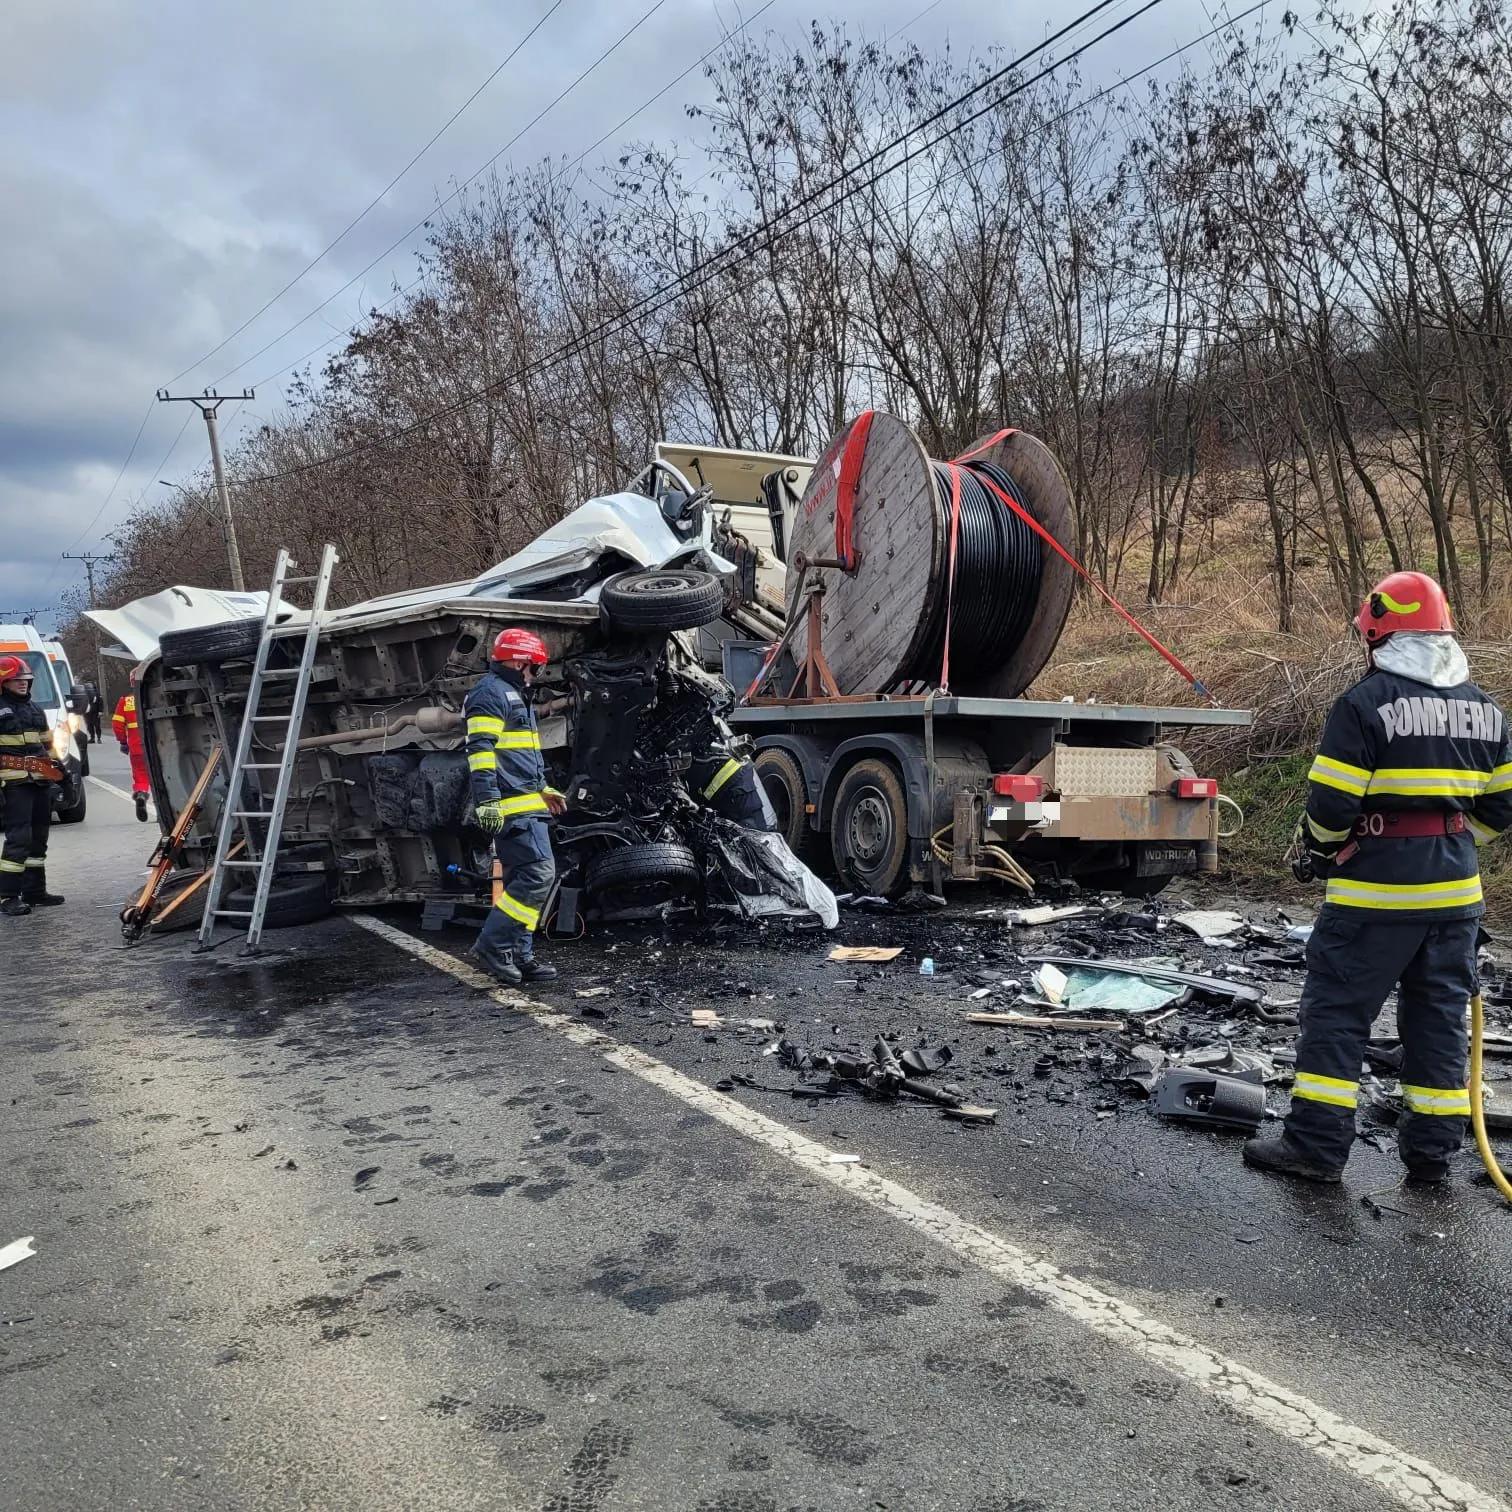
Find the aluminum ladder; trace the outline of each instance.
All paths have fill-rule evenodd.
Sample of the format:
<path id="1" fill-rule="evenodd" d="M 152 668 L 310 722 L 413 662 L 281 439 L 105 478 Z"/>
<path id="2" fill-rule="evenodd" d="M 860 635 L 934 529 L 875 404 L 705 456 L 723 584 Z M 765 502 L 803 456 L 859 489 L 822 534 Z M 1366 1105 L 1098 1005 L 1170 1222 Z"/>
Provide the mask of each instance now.
<path id="1" fill-rule="evenodd" d="M 288 577 L 289 568 L 298 566 L 285 547 L 278 552 L 255 660 L 220 817 L 217 843 L 199 937 L 199 950 L 213 946 L 216 920 L 246 919 L 247 933 L 243 954 L 257 950 L 272 884 L 285 809 L 298 756 L 297 747 L 333 572 L 339 559 L 333 544 L 324 545 L 319 571 L 312 576 Z M 268 662 L 284 588 L 313 584 L 312 601 L 298 668 L 268 668 Z M 231 909 L 220 906 L 228 871 L 247 870 L 256 872 L 255 895 L 250 909 Z M 271 807 L 244 807 L 245 779 L 248 772 L 277 771 Z M 285 726 L 277 761 L 252 761 L 255 730 L 259 724 Z M 292 703 L 288 711 L 267 715 L 259 711 L 267 683 L 293 679 Z M 240 821 L 248 859 L 235 859 L 232 854 Z M 254 831 L 255 823 L 266 821 L 266 836 L 260 844 Z M 263 790 L 261 778 L 256 785 L 260 799 Z"/>

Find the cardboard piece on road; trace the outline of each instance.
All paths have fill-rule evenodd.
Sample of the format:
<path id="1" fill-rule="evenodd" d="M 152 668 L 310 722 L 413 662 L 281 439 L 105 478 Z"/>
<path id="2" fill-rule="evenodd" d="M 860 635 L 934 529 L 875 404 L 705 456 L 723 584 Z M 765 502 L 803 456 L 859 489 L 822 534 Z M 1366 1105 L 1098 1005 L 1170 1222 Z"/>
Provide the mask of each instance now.
<path id="1" fill-rule="evenodd" d="M 696 1027 L 711 1027 L 719 1025 L 722 1021 L 714 1009 L 691 1009 L 690 1016 L 690 1022 Z"/>
<path id="2" fill-rule="evenodd" d="M 573 995 L 578 999 L 595 999 L 610 996 L 613 989 L 606 986 L 596 986 L 583 989 L 577 989 Z"/>
<path id="3" fill-rule="evenodd" d="M 0 1272 L 25 1260 L 35 1256 L 34 1236 L 25 1236 L 0 1248 Z"/>
<path id="4" fill-rule="evenodd" d="M 883 963 L 896 959 L 902 952 L 903 947 L 881 946 L 849 946 L 837 945 L 831 951 L 827 959 L 831 961 L 841 961 Z"/>
<path id="5" fill-rule="evenodd" d="M 1124 1028 L 1123 1021 L 1116 1019 L 1087 1019 L 1040 1017 L 1009 1013 L 974 1012 L 966 1014 L 967 1022 L 992 1025 L 1079 1031 L 1118 1030 Z"/>
<path id="6" fill-rule="evenodd" d="M 1030 927 L 1077 918 L 1097 912 L 1093 908 L 1083 905 L 1042 905 L 1025 909 L 1007 910 L 1003 916 L 1009 926 Z"/>

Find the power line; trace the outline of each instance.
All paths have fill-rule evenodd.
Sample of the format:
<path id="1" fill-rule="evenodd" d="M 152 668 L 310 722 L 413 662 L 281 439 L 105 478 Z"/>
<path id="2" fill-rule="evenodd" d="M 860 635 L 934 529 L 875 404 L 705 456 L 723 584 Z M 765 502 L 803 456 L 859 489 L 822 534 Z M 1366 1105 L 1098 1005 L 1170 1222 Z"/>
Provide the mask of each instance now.
<path id="1" fill-rule="evenodd" d="M 218 386 L 269 351 L 359 282 L 382 261 L 428 225 L 433 215 L 456 198 L 583 82 L 668 1 L 655 0 L 648 9 L 602 53 L 473 174 L 438 202 L 433 209 L 337 290 L 267 344 L 213 381 Z"/>
<path id="2" fill-rule="evenodd" d="M 509 53 L 371 201 L 326 246 L 263 305 L 201 358 L 189 365 L 168 381 L 171 386 L 199 367 L 251 326 L 333 251 L 338 244 L 371 212 L 492 83 L 560 7 L 564 0 L 554 0 L 548 9 Z"/>
<path id="3" fill-rule="evenodd" d="M 619 314 L 580 334 L 550 353 L 397 430 L 332 455 L 274 473 L 250 476 L 245 482 L 271 482 L 333 464 L 409 434 L 510 383 L 546 370 L 582 349 L 589 342 L 627 324 L 632 316 L 653 314 L 772 245 L 780 221 L 807 205 L 966 101 L 1107 7 L 1113 0 L 1103 0 L 1030 51 L 969 90 L 864 159 L 762 222 L 675 278 L 650 291 Z M 907 154 L 792 225 L 781 228 L 788 233 L 800 229 L 994 109 L 1080 57 L 1091 48 L 1157 6 L 1163 0 L 1146 0 L 1145 4 L 1078 47 Z M 765 232 L 766 242 L 750 245 Z M 742 255 L 728 261 L 737 250 Z"/>
<path id="4" fill-rule="evenodd" d="M 722 37 L 719 42 L 586 148 L 564 168 L 563 174 L 571 173 L 595 150 L 661 99 L 671 90 L 757 21 L 776 1 L 766 0 L 752 15 Z M 349 328 L 312 348 L 299 358 L 254 383 L 254 389 L 266 386 L 284 373 L 301 366 L 312 357 L 350 336 L 352 332 Z M 387 309 L 424 282 L 427 275 L 423 274 L 376 308 L 377 312 Z"/>

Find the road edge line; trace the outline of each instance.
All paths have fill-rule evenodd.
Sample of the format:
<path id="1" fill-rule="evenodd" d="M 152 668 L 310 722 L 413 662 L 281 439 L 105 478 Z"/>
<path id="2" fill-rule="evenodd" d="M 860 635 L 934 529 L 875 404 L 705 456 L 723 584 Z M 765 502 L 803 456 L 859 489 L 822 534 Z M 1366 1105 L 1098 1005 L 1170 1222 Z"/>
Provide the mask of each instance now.
<path id="1" fill-rule="evenodd" d="M 464 984 L 485 991 L 502 1006 L 522 1012 L 581 1047 L 602 1053 L 603 1058 L 939 1243 L 986 1272 L 1038 1296 L 1063 1315 L 1177 1375 L 1261 1425 L 1372 1484 L 1418 1512 L 1512 1512 L 1506 1502 L 1401 1449 L 1275 1381 L 1224 1356 L 1130 1304 L 1066 1273 L 997 1235 L 859 1164 L 831 1164 L 832 1150 L 662 1062 L 520 992 L 502 988 L 484 972 L 370 914 L 352 914 L 350 922 Z"/>

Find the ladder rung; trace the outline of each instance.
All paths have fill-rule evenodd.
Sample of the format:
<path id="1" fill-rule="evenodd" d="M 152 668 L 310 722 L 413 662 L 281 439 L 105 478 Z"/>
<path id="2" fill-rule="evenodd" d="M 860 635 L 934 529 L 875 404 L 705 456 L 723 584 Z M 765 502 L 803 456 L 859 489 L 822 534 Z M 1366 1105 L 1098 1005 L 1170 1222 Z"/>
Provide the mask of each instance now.
<path id="1" fill-rule="evenodd" d="M 263 862 L 259 860 L 226 860 L 221 863 L 222 868 L 261 869 Z"/>
<path id="2" fill-rule="evenodd" d="M 278 678 L 298 677 L 301 673 L 299 668 L 289 669 L 265 669 L 261 675 L 264 680 Z"/>
<path id="3" fill-rule="evenodd" d="M 248 918 L 252 917 L 252 910 L 235 910 L 218 908 L 210 911 L 215 917 L 243 917 Z"/>
<path id="4" fill-rule="evenodd" d="M 313 583 L 318 581 L 318 575 L 303 575 L 305 576 L 287 577 L 283 578 L 283 586 L 297 585 Z"/>
<path id="5" fill-rule="evenodd" d="M 252 715 L 251 717 L 254 722 L 278 722 L 276 721 L 288 722 L 291 718 L 291 710 L 286 712 L 269 715 Z"/>
<path id="6" fill-rule="evenodd" d="M 265 811 L 257 810 L 255 811 L 233 811 L 233 817 L 238 818 L 272 818 L 272 811 Z"/>
<path id="7" fill-rule="evenodd" d="M 249 763 L 243 763 L 241 771 L 260 770 L 279 770 L 281 767 L 281 763 Z"/>

